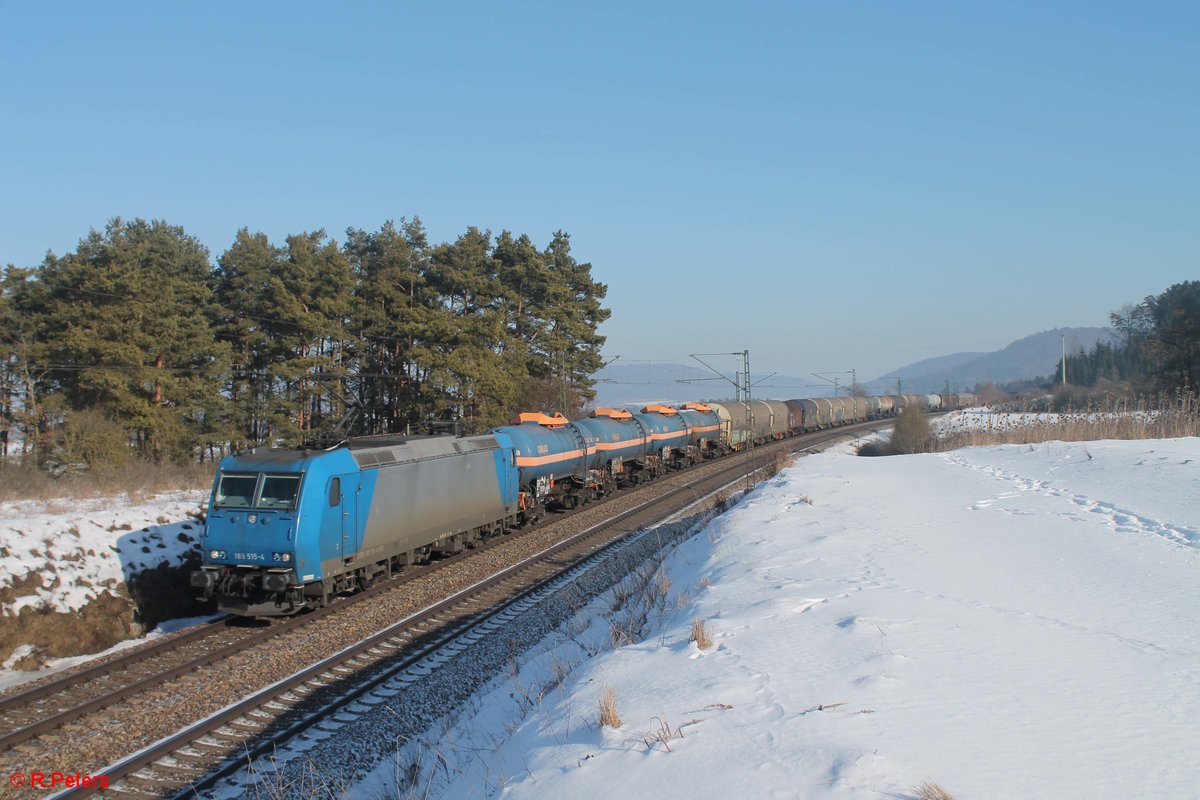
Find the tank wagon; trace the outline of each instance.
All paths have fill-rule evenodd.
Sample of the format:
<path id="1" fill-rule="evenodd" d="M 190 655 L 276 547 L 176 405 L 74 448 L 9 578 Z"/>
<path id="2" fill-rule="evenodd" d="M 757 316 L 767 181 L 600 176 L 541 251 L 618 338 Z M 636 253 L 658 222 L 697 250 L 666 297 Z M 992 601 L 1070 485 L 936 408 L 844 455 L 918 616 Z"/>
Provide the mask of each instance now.
<path id="1" fill-rule="evenodd" d="M 748 444 L 757 445 L 792 435 L 801 429 L 802 412 L 785 402 L 772 400 L 753 400 L 748 403 L 737 401 L 725 401 L 709 404 L 719 415 L 722 433 L 721 443 L 727 448 L 740 449 Z"/>
<path id="2" fill-rule="evenodd" d="M 833 425 L 833 408 L 830 398 L 813 398 L 789 401 L 800 406 L 803 412 L 802 421 L 802 430 L 811 431 L 827 428 Z"/>
<path id="3" fill-rule="evenodd" d="M 700 458 L 711 458 L 717 455 L 721 449 L 720 434 L 720 419 L 717 413 L 707 404 L 687 403 L 677 412 L 689 427 L 689 446 L 695 448 Z"/>
<path id="4" fill-rule="evenodd" d="M 333 595 L 363 588 L 404 566 L 475 546 L 485 539 L 536 521 L 551 507 L 568 508 L 727 451 L 845 423 L 889 415 L 909 406 L 935 407 L 933 396 L 906 395 L 889 397 L 812 398 L 645 407 L 639 412 L 597 408 L 588 418 L 572 421 L 559 414 L 528 413 L 484 435 L 465 437 L 363 437 L 327 450 L 256 450 L 224 457 L 215 476 L 203 538 L 203 567 L 191 573 L 191 585 L 203 598 L 215 598 L 222 610 L 241 615 L 275 616 L 326 604 Z M 974 394 L 956 394 L 939 400 L 947 408 L 977 403 Z"/>

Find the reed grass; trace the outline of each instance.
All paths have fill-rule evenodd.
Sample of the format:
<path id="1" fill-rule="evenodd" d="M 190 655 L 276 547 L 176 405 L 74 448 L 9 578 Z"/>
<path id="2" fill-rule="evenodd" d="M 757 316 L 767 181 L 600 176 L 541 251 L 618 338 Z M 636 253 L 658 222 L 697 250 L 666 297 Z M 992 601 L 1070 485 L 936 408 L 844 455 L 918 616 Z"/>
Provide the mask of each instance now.
<path id="1" fill-rule="evenodd" d="M 706 649 L 712 646 L 712 641 L 706 628 L 704 619 L 694 618 L 692 622 L 692 626 L 691 641 L 694 641 L 699 649 Z"/>
<path id="2" fill-rule="evenodd" d="M 1090 403 L 1081 408 L 1047 413 L 1037 411 L 1034 404 L 1003 410 L 994 410 L 975 416 L 969 412 L 942 422 L 931 444 L 932 451 L 943 452 L 963 447 L 1002 444 L 1029 444 L 1047 441 L 1088 441 L 1106 439 L 1150 439 L 1200 436 L 1200 400 L 1191 392 L 1128 398 L 1111 398 L 1101 403 Z"/>

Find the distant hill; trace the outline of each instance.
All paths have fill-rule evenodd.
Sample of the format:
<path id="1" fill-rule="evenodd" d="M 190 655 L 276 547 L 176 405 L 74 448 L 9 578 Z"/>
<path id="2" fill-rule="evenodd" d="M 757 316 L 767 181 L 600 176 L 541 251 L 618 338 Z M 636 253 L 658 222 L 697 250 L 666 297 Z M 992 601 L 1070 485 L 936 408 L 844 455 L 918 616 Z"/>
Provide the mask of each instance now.
<path id="1" fill-rule="evenodd" d="M 1066 335 L 1068 352 L 1079 348 L 1090 349 L 1097 342 L 1112 337 L 1110 328 L 1062 328 L 1031 335 L 992 353 L 963 352 L 922 360 L 888 373 L 865 384 L 872 394 L 895 394 L 898 377 L 905 393 L 942 392 L 948 380 L 952 388 L 969 391 L 979 383 L 990 381 L 998 384 L 1050 375 L 1061 357 L 1062 337 Z M 595 373 L 596 407 L 639 406 L 654 402 L 677 404 L 734 397 L 733 372 L 721 379 L 700 365 L 665 362 L 622 363 L 618 361 Z M 832 395 L 832 387 L 813 387 L 814 379 L 774 375 L 753 389 L 753 395 L 760 399 L 785 399 Z"/>
<path id="2" fill-rule="evenodd" d="M 1060 359 L 1065 335 L 1068 354 L 1079 349 L 1090 350 L 1096 342 L 1109 340 L 1113 335 L 1110 328 L 1089 327 L 1085 328 L 1059 328 L 1027 336 L 991 353 L 961 353 L 920 361 L 893 371 L 866 383 L 872 393 L 895 394 L 897 378 L 904 392 L 942 392 L 948 381 L 952 389 L 971 390 L 978 384 L 990 381 L 997 384 L 1051 375 Z"/>

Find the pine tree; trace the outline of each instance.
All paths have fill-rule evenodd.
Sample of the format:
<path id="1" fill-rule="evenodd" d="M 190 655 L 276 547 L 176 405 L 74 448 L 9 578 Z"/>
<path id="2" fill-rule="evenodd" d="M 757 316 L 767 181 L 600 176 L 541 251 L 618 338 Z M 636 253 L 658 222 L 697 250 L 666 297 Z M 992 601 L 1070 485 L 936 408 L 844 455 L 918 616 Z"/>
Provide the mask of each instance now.
<path id="1" fill-rule="evenodd" d="M 1154 332 L 1150 340 L 1151 355 L 1154 361 L 1153 374 L 1159 389 L 1164 391 L 1189 390 L 1195 392 L 1200 385 L 1200 281 L 1189 281 L 1173 285 L 1161 294 L 1145 301 L 1149 315 L 1154 320 Z"/>
<path id="2" fill-rule="evenodd" d="M 428 286 L 428 243 L 419 218 L 409 222 L 402 218 L 399 230 L 390 220 L 374 233 L 349 228 L 344 248 L 357 280 L 352 326 L 357 335 L 358 399 L 363 412 L 362 431 L 370 433 L 403 432 L 433 413 L 433 404 L 423 395 L 423 386 L 430 367 L 426 357 L 429 320 L 440 311 L 437 294 Z"/>
<path id="3" fill-rule="evenodd" d="M 464 432 L 475 432 L 509 421 L 524 375 L 522 359 L 506 356 L 509 332 L 505 322 L 506 293 L 497 273 L 497 262 L 492 258 L 490 233 L 471 227 L 453 243 L 435 248 L 429 275 L 431 284 L 441 296 L 440 313 L 431 320 L 440 345 L 433 375 L 443 394 L 443 416 L 461 417 Z"/>
<path id="4" fill-rule="evenodd" d="M 591 275 L 591 263 L 578 263 L 571 253 L 569 234 L 558 230 L 545 251 L 546 264 L 556 280 L 550 295 L 551 301 L 543 315 L 550 323 L 549 334 L 544 342 L 543 351 L 548 358 L 549 373 L 566 386 L 569 395 L 575 397 L 581 406 L 595 396 L 591 376 L 603 366 L 601 351 L 605 338 L 597 333 L 598 326 L 610 317 L 611 311 L 600 304 L 607 292 L 607 286 L 594 280 Z M 575 412 L 574 407 L 563 410 Z"/>
<path id="5" fill-rule="evenodd" d="M 28 453 L 35 448 L 44 431 L 41 397 L 46 387 L 46 313 L 46 285 L 34 279 L 35 271 L 8 265 L 0 285 L 0 463 L 6 463 L 10 452 Z"/>
<path id="6" fill-rule="evenodd" d="M 231 439 L 235 448 L 253 446 L 269 440 L 271 427 L 270 409 L 274 407 L 275 386 L 271 371 L 272 365 L 283 358 L 286 352 L 280 341 L 280 297 L 285 291 L 283 282 L 278 276 L 281 251 L 272 245 L 264 233 L 251 234 L 246 227 L 237 232 L 233 245 L 220 256 L 214 276 L 219 319 L 217 333 L 231 346 L 234 365 L 229 378 L 228 392 L 234 409 Z"/>
<path id="7" fill-rule="evenodd" d="M 288 417 L 295 430 L 292 439 L 322 439 L 333 433 L 333 428 L 345 411 L 339 398 L 341 385 L 346 373 L 344 361 L 347 349 L 346 325 L 350 315 L 354 276 L 347 258 L 335 241 L 327 240 L 324 230 L 287 237 L 286 259 L 278 265 L 289 300 L 284 305 L 288 314 L 282 335 L 288 355 L 275 367 L 287 383 Z"/>
<path id="8" fill-rule="evenodd" d="M 51 389 L 60 392 L 69 409 L 96 409 L 123 427 L 143 454 L 154 459 L 190 460 L 200 445 L 210 415 L 221 415 L 220 377 L 228 361 L 228 349 L 214 340 L 209 318 L 213 303 L 208 252 L 181 228 L 158 221 L 113 219 L 102 234 L 93 230 L 76 251 L 59 260 L 48 255 L 37 276 L 46 286 L 46 354 L 53 364 Z"/>

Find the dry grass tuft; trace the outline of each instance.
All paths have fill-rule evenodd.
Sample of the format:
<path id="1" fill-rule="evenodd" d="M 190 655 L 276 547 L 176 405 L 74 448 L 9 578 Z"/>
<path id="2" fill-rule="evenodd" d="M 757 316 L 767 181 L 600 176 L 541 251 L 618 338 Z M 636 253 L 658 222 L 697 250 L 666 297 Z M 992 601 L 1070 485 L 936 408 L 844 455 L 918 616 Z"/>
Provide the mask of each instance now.
<path id="1" fill-rule="evenodd" d="M 615 692 L 611 686 L 606 686 L 603 690 L 599 703 L 600 717 L 600 724 L 605 727 L 609 727 L 615 729 L 620 727 L 622 723 L 616 709 L 615 700 Z"/>
<path id="2" fill-rule="evenodd" d="M 19 463 L 11 459 L 0 466 L 0 502 L 31 500 L 71 508 L 71 500 L 126 494 L 131 503 L 138 503 L 154 493 L 178 490 L 205 490 L 211 486 L 215 467 L 212 463 L 186 465 L 157 465 L 146 462 L 132 462 L 119 469 L 99 469 L 92 471 L 55 477 L 33 465 Z"/>
<path id="3" fill-rule="evenodd" d="M 692 622 L 692 632 L 691 641 L 694 641 L 699 649 L 706 649 L 712 646 L 713 642 L 710 638 L 706 629 L 704 620 L 695 617 Z"/>
<path id="4" fill-rule="evenodd" d="M 955 800 L 952 794 L 935 782 L 926 781 L 913 790 L 915 797 L 919 800 Z"/>
<path id="5" fill-rule="evenodd" d="M 610 621 L 609 626 L 609 633 L 610 645 L 613 650 L 627 645 L 634 644 L 636 640 L 634 627 L 637 623 L 632 620 L 626 620 L 624 623 L 616 621 Z"/>

